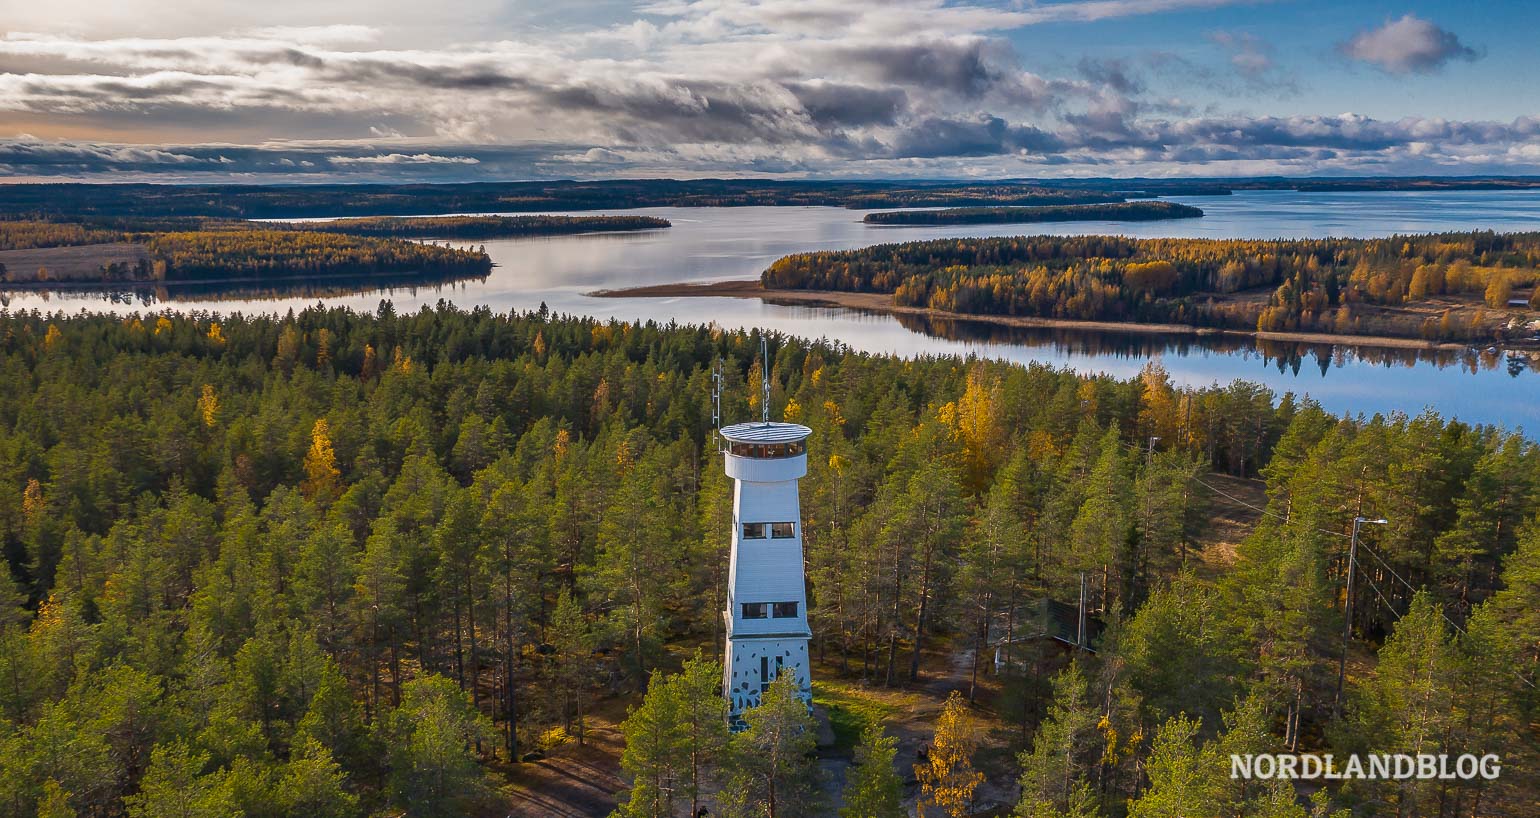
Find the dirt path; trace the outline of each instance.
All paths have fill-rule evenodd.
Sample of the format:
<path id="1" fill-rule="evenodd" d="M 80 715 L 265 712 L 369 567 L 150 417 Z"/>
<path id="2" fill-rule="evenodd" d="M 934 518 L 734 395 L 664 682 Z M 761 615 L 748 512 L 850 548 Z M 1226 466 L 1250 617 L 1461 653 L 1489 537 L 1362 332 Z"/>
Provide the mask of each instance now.
<path id="1" fill-rule="evenodd" d="M 1218 473 L 1209 473 L 1202 476 L 1201 480 L 1215 491 L 1208 491 L 1208 524 L 1195 543 L 1199 548 L 1197 570 L 1202 575 L 1212 577 L 1228 569 L 1236 561 L 1236 548 L 1255 528 L 1263 514 L 1258 509 L 1266 505 L 1266 487 L 1263 481 L 1235 477 Z"/>
<path id="2" fill-rule="evenodd" d="M 620 775 L 619 757 L 625 743 L 615 725 L 590 726 L 585 747 L 570 742 L 556 749 L 545 759 L 512 766 L 507 769 L 509 784 L 502 790 L 507 809 L 498 811 L 509 818 L 601 818 L 613 811 L 617 803 L 616 796 L 625 787 Z"/>

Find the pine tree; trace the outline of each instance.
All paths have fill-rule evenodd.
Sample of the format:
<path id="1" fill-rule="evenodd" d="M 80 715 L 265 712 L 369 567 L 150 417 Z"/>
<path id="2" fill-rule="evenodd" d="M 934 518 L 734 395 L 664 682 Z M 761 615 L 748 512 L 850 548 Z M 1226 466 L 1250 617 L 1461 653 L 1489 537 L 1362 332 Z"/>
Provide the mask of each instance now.
<path id="1" fill-rule="evenodd" d="M 678 806 L 688 801 L 688 815 L 696 815 L 708 790 L 707 784 L 728 745 L 726 702 L 720 693 L 721 665 L 704 659 L 698 654 L 686 663 L 682 672 L 669 677 L 655 671 L 640 706 L 632 710 L 621 728 L 627 743 L 620 762 L 632 783 L 616 815 L 626 818 L 674 816 Z"/>
<path id="2" fill-rule="evenodd" d="M 619 763 L 631 782 L 612 818 L 672 818 L 675 814 L 676 781 L 680 771 L 681 737 L 679 688 L 668 681 L 660 671 L 652 675 L 640 706 L 632 710 L 620 727 L 626 743 Z"/>
<path id="3" fill-rule="evenodd" d="M 130 818 L 227 818 L 241 813 L 231 781 L 223 772 L 203 772 L 209 755 L 196 752 L 181 742 L 155 747 L 137 794 L 124 798 Z"/>
<path id="4" fill-rule="evenodd" d="M 1448 637 L 1441 611 L 1426 590 L 1417 592 L 1407 613 L 1398 620 L 1394 631 L 1379 652 L 1375 676 L 1355 689 L 1344 741 L 1352 748 L 1373 748 L 1374 752 L 1417 754 L 1444 752 L 1452 718 L 1453 692 L 1450 679 L 1456 658 Z M 1410 780 L 1379 782 L 1369 785 L 1404 814 L 1418 814 L 1436 804 L 1443 785 L 1437 781 Z"/>
<path id="5" fill-rule="evenodd" d="M 1021 799 L 1013 813 L 1016 818 L 1057 818 L 1062 815 L 1077 818 L 1092 818 L 1100 814 L 1095 795 L 1085 775 L 1095 758 L 1096 730 L 1098 715 L 1087 698 L 1087 682 L 1077 663 L 1072 663 L 1054 679 L 1052 703 L 1033 740 L 1032 749 L 1019 755 Z"/>
<path id="6" fill-rule="evenodd" d="M 823 805 L 819 771 L 811 757 L 816 745 L 815 722 L 800 694 L 794 674 L 784 673 L 773 682 L 763 696 L 760 705 L 743 712 L 746 729 L 733 736 L 728 755 L 727 782 L 720 797 L 721 806 L 728 818 L 799 818 L 823 815 Z"/>
<path id="7" fill-rule="evenodd" d="M 898 627 L 898 611 L 904 606 L 903 600 L 908 599 L 914 613 L 908 629 L 913 639 L 908 674 L 910 681 L 918 680 L 920 661 L 926 637 L 935 615 L 934 610 L 948 585 L 951 557 L 965 520 L 958 473 L 943 463 L 929 462 L 919 468 L 908 480 L 904 493 L 896 500 L 894 513 L 885 530 L 885 536 L 895 542 L 895 547 L 908 552 L 914 574 L 912 592 L 903 592 L 900 583 L 896 581 L 893 602 L 895 609 L 894 628 Z M 894 643 L 890 643 L 890 664 L 892 657 Z"/>
<path id="8" fill-rule="evenodd" d="M 347 778 L 326 747 L 312 740 L 299 747 L 284 766 L 275 793 L 280 801 L 285 814 L 313 818 L 347 818 L 358 815 L 358 797 L 346 789 Z"/>
<path id="9" fill-rule="evenodd" d="M 1103 434 L 1095 464 L 1086 479 L 1083 502 L 1074 518 L 1069 533 L 1071 555 L 1080 569 L 1090 572 L 1095 579 L 1092 588 L 1099 588 L 1099 607 L 1105 610 L 1122 597 L 1131 566 L 1128 546 L 1133 520 L 1133 486 L 1127 457 L 1115 428 L 1110 428 Z"/>
<path id="10" fill-rule="evenodd" d="M 410 818 L 436 818 L 463 815 L 483 798 L 486 792 L 485 773 L 468 750 L 474 741 L 489 738 L 492 729 L 481 714 L 474 711 L 467 695 L 452 681 L 436 674 L 416 679 L 403 687 L 403 703 L 380 722 L 382 744 L 388 748 L 389 777 L 388 790 L 393 802 Z"/>
<path id="11" fill-rule="evenodd" d="M 893 765 L 897 750 L 897 738 L 886 735 L 880 722 L 872 722 L 867 725 L 855 750 L 853 765 L 847 773 L 843 794 L 844 805 L 839 812 L 841 818 L 905 818 L 907 812 L 902 805 L 902 784 Z"/>
<path id="12" fill-rule="evenodd" d="M 726 700 L 720 691 L 724 669 L 720 663 L 704 659 L 698 651 L 693 658 L 685 662 L 682 672 L 671 679 L 670 683 L 676 690 L 680 727 L 679 748 L 682 761 L 677 792 L 689 800 L 690 816 L 698 815 L 702 805 L 702 799 L 709 791 L 709 784 L 712 774 L 729 744 Z"/>
<path id="13" fill-rule="evenodd" d="M 556 606 L 551 616 L 549 638 L 554 650 L 550 669 L 552 686 L 551 691 L 563 697 L 563 711 L 569 731 L 575 732 L 580 744 L 586 741 L 586 706 L 592 679 L 592 664 L 590 660 L 595 644 L 594 636 L 580 603 L 564 588 L 559 594 Z"/>
<path id="14" fill-rule="evenodd" d="M 1218 816 L 1222 814 L 1223 791 L 1219 789 L 1219 781 L 1225 773 L 1224 760 L 1212 752 L 1205 752 L 1195 741 L 1200 723 L 1181 715 L 1171 717 L 1157 732 L 1147 765 L 1150 782 L 1149 789 L 1130 805 L 1129 818 L 1184 818 L 1190 815 Z"/>

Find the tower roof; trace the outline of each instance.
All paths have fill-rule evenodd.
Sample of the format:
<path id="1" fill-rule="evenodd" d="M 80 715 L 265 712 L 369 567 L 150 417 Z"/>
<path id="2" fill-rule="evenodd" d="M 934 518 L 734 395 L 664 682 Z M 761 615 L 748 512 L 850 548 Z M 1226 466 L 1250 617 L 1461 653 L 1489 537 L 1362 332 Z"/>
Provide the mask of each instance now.
<path id="1" fill-rule="evenodd" d="M 751 422 L 731 425 L 720 429 L 720 435 L 732 442 L 767 444 L 796 442 L 807 438 L 811 433 L 811 429 L 800 424 L 777 422 Z"/>

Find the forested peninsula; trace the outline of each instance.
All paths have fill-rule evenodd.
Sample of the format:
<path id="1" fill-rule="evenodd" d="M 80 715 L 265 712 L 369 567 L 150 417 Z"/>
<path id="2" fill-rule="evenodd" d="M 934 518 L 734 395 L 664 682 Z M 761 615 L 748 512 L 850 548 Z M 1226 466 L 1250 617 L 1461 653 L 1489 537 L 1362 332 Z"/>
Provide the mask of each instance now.
<path id="1" fill-rule="evenodd" d="M 1036 317 L 1067 320 L 1157 323 L 1268 332 L 1310 332 L 1341 335 L 1375 335 L 1443 341 L 1526 340 L 1540 328 L 1540 296 L 1537 292 L 1540 234 L 1475 232 L 1360 239 L 1278 240 L 1135 239 L 1106 236 L 947 239 L 791 255 L 774 262 L 760 277 L 765 290 L 810 290 L 891 295 L 893 305 L 967 315 Z"/>
<path id="2" fill-rule="evenodd" d="M 487 275 L 493 266 L 484 251 L 397 239 L 342 235 L 321 231 L 272 228 L 250 224 L 210 226 L 206 229 L 159 230 L 154 232 L 110 230 L 73 224 L 0 221 L 0 243 L 9 243 L 12 249 L 0 250 L 0 285 L 15 287 L 44 287 L 73 284 L 195 281 L 202 282 L 251 282 L 267 279 L 409 273 L 448 278 Z"/>
<path id="3" fill-rule="evenodd" d="M 326 277 L 410 273 L 428 277 L 454 278 L 488 274 L 492 263 L 482 250 L 433 245 L 411 239 L 472 241 L 505 238 L 661 229 L 671 226 L 667 219 L 644 216 L 529 216 L 378 217 L 307 222 L 269 222 L 193 217 L 89 217 L 71 220 L 0 220 L 0 283 L 29 285 L 180 281 L 258 280 L 283 277 Z"/>
<path id="4" fill-rule="evenodd" d="M 1093 791 L 1122 815 L 1161 809 L 1178 793 L 1203 792 L 1204 814 L 1333 815 L 1367 801 L 1521 814 L 1534 787 L 1540 496 L 1540 448 L 1524 436 L 1429 415 L 1341 418 L 1249 383 L 1178 389 L 1155 364 L 1128 380 L 995 361 L 872 356 L 835 344 L 772 337 L 763 363 L 758 335 L 707 327 L 665 327 L 442 307 L 399 315 L 386 303 L 373 313 L 317 308 L 286 316 L 0 314 L 0 643 L 0 815 L 167 815 L 278 815 L 501 814 L 621 768 L 620 805 L 646 806 L 658 780 L 722 803 L 758 803 L 772 784 L 785 811 L 827 815 L 828 770 L 849 768 L 845 794 L 900 785 L 885 727 L 905 719 L 905 759 L 926 742 L 951 749 L 944 770 L 997 782 L 974 793 L 994 809 L 1063 814 Z M 801 482 L 816 704 L 831 716 L 836 743 L 814 750 L 806 707 L 775 693 L 743 733 L 727 736 L 716 686 L 733 493 L 714 452 L 708 395 L 719 358 L 725 374 L 724 417 L 760 417 L 760 375 L 769 369 L 769 415 L 810 426 L 808 474 Z M 1311 814 L 1287 785 L 1231 780 L 1228 752 L 1350 752 L 1366 746 L 1378 752 L 1499 753 L 1500 780 L 1324 782 Z M 1347 682 L 1336 696 L 1347 538 L 1354 515 L 1390 520 L 1360 538 Z M 1094 653 L 1035 639 L 1054 604 L 1085 597 Z M 1211 503 L 1248 522 L 1216 534 Z M 994 638 L 1022 635 L 993 665 Z M 959 690 L 943 709 L 934 687 Z"/>
<path id="5" fill-rule="evenodd" d="M 517 216 L 363 217 L 314 222 L 289 222 L 269 223 L 273 227 L 358 236 L 377 237 L 472 240 L 648 230 L 667 228 L 672 224 L 666 219 L 648 216 L 572 216 L 526 215 Z"/>
<path id="6" fill-rule="evenodd" d="M 1150 221 L 1201 217 L 1205 214 L 1200 208 L 1166 201 L 1136 201 L 1115 203 L 1030 207 L 994 207 L 888 211 L 867 214 L 863 220 L 866 224 L 887 225 L 950 225 L 1090 221 Z"/>

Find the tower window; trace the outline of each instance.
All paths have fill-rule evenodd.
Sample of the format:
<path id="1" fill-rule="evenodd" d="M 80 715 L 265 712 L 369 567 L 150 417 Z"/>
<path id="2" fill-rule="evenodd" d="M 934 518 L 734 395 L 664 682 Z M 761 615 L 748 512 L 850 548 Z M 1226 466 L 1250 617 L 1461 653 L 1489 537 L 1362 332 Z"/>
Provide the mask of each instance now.
<path id="1" fill-rule="evenodd" d="M 766 535 L 764 523 L 745 523 L 743 526 L 743 539 L 763 539 Z"/>
<path id="2" fill-rule="evenodd" d="M 795 524 L 791 522 L 779 522 L 771 524 L 771 537 L 778 539 L 791 538 L 795 536 Z"/>
<path id="3" fill-rule="evenodd" d="M 773 604 L 773 618 L 794 618 L 798 616 L 798 602 L 777 602 Z"/>
<path id="4" fill-rule="evenodd" d="M 742 619 L 765 619 L 767 615 L 767 603 L 742 603 Z"/>
<path id="5" fill-rule="evenodd" d="M 760 459 L 776 459 L 800 456 L 806 452 L 805 441 L 796 441 L 787 443 L 769 444 L 759 444 L 740 442 L 729 442 L 728 450 L 732 455 Z"/>

